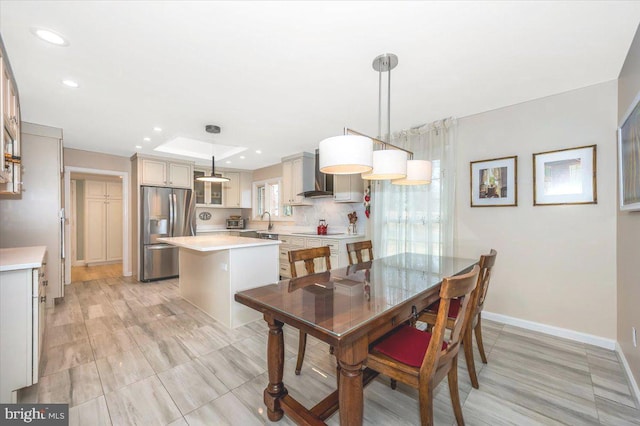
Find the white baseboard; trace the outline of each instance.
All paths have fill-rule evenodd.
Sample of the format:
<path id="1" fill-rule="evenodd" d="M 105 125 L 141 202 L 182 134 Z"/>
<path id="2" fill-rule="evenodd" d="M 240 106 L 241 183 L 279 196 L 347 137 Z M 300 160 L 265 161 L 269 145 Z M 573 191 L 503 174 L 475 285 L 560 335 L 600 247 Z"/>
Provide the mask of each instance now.
<path id="1" fill-rule="evenodd" d="M 597 336 L 568 329 L 548 325 L 495 313 L 483 311 L 481 317 L 501 323 L 515 326 L 534 331 L 583 343 L 585 343 L 611 350 L 615 350 L 617 342 L 612 339 L 608 339 Z"/>
<path id="2" fill-rule="evenodd" d="M 632 391 L 635 397 L 637 405 L 640 407 L 640 389 L 636 380 L 623 352 L 621 347 L 617 341 L 616 344 L 616 350 L 621 360 L 630 383 Z"/>

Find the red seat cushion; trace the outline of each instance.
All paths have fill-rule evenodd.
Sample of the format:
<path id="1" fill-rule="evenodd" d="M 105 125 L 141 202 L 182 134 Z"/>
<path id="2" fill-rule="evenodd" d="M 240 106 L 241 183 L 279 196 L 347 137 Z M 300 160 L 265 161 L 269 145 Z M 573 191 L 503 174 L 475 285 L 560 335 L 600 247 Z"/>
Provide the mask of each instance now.
<path id="1" fill-rule="evenodd" d="M 375 350 L 396 360 L 404 364 L 415 367 L 420 367 L 430 342 L 432 334 L 409 326 L 402 326 L 399 330 L 383 340 L 373 348 Z M 442 342 L 442 350 L 446 349 L 448 343 Z"/>
<path id="2" fill-rule="evenodd" d="M 457 318 L 461 305 L 461 300 L 459 299 L 451 299 L 448 315 L 449 318 Z M 439 309 L 439 305 L 440 301 L 438 301 L 428 307 L 427 310 L 432 312 L 437 313 Z"/>

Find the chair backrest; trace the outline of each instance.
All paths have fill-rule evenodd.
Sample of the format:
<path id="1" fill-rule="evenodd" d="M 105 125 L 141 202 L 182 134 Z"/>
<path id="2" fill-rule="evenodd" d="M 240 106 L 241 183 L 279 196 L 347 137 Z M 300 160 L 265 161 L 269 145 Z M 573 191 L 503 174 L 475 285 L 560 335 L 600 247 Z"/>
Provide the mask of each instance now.
<path id="1" fill-rule="evenodd" d="M 432 329 L 432 337 L 421 366 L 420 373 L 420 380 L 430 380 L 435 374 L 439 366 L 451 361 L 458 352 L 462 335 L 462 331 L 465 320 L 471 313 L 472 306 L 470 297 L 477 284 L 480 267 L 476 264 L 471 271 L 465 274 L 444 278 L 440 289 L 440 302 L 436 322 Z M 455 321 L 446 349 L 442 350 L 443 341 L 448 318 L 449 307 L 452 298 L 461 298 L 462 302 L 459 313 Z"/>
<path id="2" fill-rule="evenodd" d="M 347 253 L 348 257 L 349 265 L 353 265 L 355 263 L 363 263 L 363 258 L 362 254 L 364 250 L 368 250 L 369 261 L 373 260 L 372 243 L 371 239 L 366 241 L 356 242 L 346 244 Z M 356 258 L 354 263 L 353 258 L 354 254 Z"/>
<path id="3" fill-rule="evenodd" d="M 479 295 L 475 311 L 478 312 L 482 311 L 484 302 L 486 298 L 487 293 L 491 276 L 491 270 L 495 263 L 497 255 L 497 251 L 492 248 L 488 255 L 482 255 L 479 262 L 480 272 L 478 278 L 478 284 L 477 291 Z"/>
<path id="4" fill-rule="evenodd" d="M 299 261 L 304 261 L 304 263 L 307 274 L 314 274 L 315 272 L 314 259 L 319 258 L 324 258 L 327 271 L 331 270 L 331 265 L 330 258 L 331 254 L 330 249 L 327 245 L 322 247 L 318 247 L 306 249 L 292 250 L 288 252 L 289 264 L 290 262 L 291 277 L 295 278 L 298 276 L 295 263 Z"/>

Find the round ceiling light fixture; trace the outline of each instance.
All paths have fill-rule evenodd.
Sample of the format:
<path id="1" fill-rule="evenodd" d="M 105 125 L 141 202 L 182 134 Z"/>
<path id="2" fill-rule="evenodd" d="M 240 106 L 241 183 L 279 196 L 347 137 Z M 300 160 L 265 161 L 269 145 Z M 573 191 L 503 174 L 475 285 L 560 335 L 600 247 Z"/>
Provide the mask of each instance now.
<path id="1" fill-rule="evenodd" d="M 65 85 L 65 86 L 73 88 L 78 88 L 79 86 L 79 85 L 76 81 L 67 79 L 66 79 L 61 82 Z"/>
<path id="2" fill-rule="evenodd" d="M 36 27 L 31 27 L 31 33 L 42 40 L 54 45 L 59 46 L 68 46 L 69 43 L 63 36 L 56 32 L 48 29 Z"/>
<path id="3" fill-rule="evenodd" d="M 219 126 L 210 124 L 205 126 L 205 130 L 207 133 L 218 134 L 221 132 L 221 128 Z"/>

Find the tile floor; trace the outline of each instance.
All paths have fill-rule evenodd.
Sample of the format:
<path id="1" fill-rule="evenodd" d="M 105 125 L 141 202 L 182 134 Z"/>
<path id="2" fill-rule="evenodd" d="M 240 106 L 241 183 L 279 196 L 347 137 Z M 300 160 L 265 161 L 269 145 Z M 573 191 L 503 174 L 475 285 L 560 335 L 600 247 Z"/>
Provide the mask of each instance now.
<path id="1" fill-rule="evenodd" d="M 254 425 L 269 424 L 262 401 L 262 393 L 267 383 L 266 362 L 266 326 L 262 320 L 231 331 L 180 299 L 176 280 L 140 284 L 128 278 L 105 278 L 68 285 L 64 301 L 48 311 L 44 353 L 39 384 L 21 391 L 21 401 L 70 403 L 70 425 Z M 479 369 L 480 390 L 471 389 L 463 356 L 459 365 L 460 389 L 464 415 L 467 425 L 532 425 L 536 424 L 603 425 L 640 425 L 640 414 L 617 355 L 613 352 L 513 327 L 485 321 L 483 329 L 490 364 L 483 365 L 476 353 L 476 364 Z M 310 337 L 304 366 L 300 377 L 293 374 L 297 345 L 298 331 L 285 327 L 285 385 L 300 402 L 310 407 L 335 389 L 334 362 L 326 345 Z M 416 391 L 399 384 L 396 392 L 390 389 L 386 379 L 379 377 L 365 389 L 365 425 L 415 425 L 419 423 Z M 450 425 L 455 423 L 445 379 L 436 390 L 435 424 Z M 327 422 L 333 426 L 340 422 L 335 413 Z M 279 424 L 293 424 L 285 417 Z"/>

